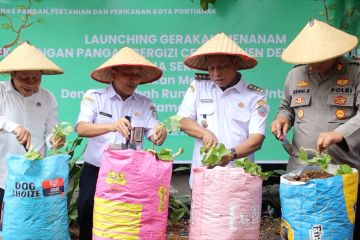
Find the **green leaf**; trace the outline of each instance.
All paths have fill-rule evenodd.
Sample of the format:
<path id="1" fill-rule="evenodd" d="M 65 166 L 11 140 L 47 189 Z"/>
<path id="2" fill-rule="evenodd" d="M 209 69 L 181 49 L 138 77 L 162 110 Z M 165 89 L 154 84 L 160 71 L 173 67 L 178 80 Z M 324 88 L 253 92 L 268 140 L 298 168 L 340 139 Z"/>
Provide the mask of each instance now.
<path id="1" fill-rule="evenodd" d="M 41 17 L 37 19 L 36 22 L 38 23 L 42 23 L 46 20 L 45 19 Z"/>
<path id="2" fill-rule="evenodd" d="M 164 126 L 167 132 L 173 132 L 180 131 L 180 123 L 179 121 L 184 117 L 177 115 L 173 115 L 163 121 Z"/>
<path id="3" fill-rule="evenodd" d="M 244 171 L 254 176 L 258 176 L 265 180 L 267 180 L 269 177 L 273 176 L 274 173 L 270 171 L 262 172 L 262 168 L 258 165 L 246 158 L 242 158 L 240 159 L 236 159 L 234 163 L 234 167 L 240 167 L 244 169 Z"/>
<path id="4" fill-rule="evenodd" d="M 61 122 L 60 124 L 56 125 L 52 131 L 53 134 L 58 137 L 63 137 L 67 136 L 71 133 L 73 129 L 71 124 L 67 122 Z"/>
<path id="5" fill-rule="evenodd" d="M 32 150 L 32 148 L 31 148 L 23 155 L 29 160 L 39 160 L 43 158 L 43 156 L 38 152 Z"/>
<path id="6" fill-rule="evenodd" d="M 203 155 L 202 163 L 204 166 L 208 166 L 213 167 L 219 164 L 219 163 L 221 159 L 224 155 L 230 154 L 230 151 L 226 148 L 224 144 L 221 143 L 217 146 L 211 147 L 206 154 Z M 203 154 L 205 151 L 205 149 L 203 145 L 200 149 L 200 153 Z"/>
<path id="7" fill-rule="evenodd" d="M 341 164 L 343 165 L 340 165 L 338 169 L 336 170 L 335 175 L 343 175 L 352 173 L 352 169 L 349 165 L 345 164 Z"/>
<path id="8" fill-rule="evenodd" d="M 150 152 L 154 154 L 156 158 L 157 159 L 165 161 L 172 161 L 176 157 L 184 152 L 183 148 L 179 148 L 179 149 L 176 153 L 172 154 L 171 152 L 173 151 L 171 149 L 163 148 L 158 152 L 153 149 L 148 149 L 144 150 Z"/>
<path id="9" fill-rule="evenodd" d="M 300 148 L 299 157 L 300 162 L 304 163 L 302 164 L 313 165 L 317 165 L 322 169 L 320 170 L 326 171 L 330 162 L 331 162 L 331 157 L 330 155 L 323 152 L 319 153 L 318 154 L 315 150 L 311 149 Z M 315 153 L 315 155 L 313 158 L 309 159 L 308 160 L 308 155 L 307 151 Z"/>
<path id="10" fill-rule="evenodd" d="M 3 28 L 7 30 L 11 28 L 11 25 L 8 23 L 3 23 L 2 25 L 2 29 Z"/>

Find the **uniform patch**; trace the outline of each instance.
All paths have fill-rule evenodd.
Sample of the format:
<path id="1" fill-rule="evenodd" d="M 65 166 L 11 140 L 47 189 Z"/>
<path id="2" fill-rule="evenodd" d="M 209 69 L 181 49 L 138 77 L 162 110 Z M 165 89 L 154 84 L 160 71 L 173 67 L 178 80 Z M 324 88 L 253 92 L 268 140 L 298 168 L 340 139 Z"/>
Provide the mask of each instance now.
<path id="1" fill-rule="evenodd" d="M 336 81 L 336 85 L 340 86 L 344 86 L 349 85 L 349 81 L 350 83 L 349 79 L 337 79 Z"/>
<path id="2" fill-rule="evenodd" d="M 344 70 L 344 64 L 342 63 L 338 63 L 336 67 L 336 71 L 339 72 L 343 72 Z"/>
<path id="3" fill-rule="evenodd" d="M 244 103 L 243 102 L 239 102 L 238 105 L 239 108 L 243 108 L 244 107 Z"/>
<path id="4" fill-rule="evenodd" d="M 268 111 L 268 107 L 266 101 L 262 100 L 260 100 L 256 103 L 258 103 L 257 111 L 259 115 L 259 116 L 264 117 L 267 115 Z"/>
<path id="5" fill-rule="evenodd" d="M 347 87 L 339 87 L 337 88 L 331 88 L 330 92 L 333 93 L 347 93 L 351 94 L 353 92 L 353 88 Z"/>
<path id="6" fill-rule="evenodd" d="M 92 97 L 88 96 L 84 96 L 83 99 L 83 101 L 87 101 L 92 102 L 94 101 Z"/>
<path id="7" fill-rule="evenodd" d="M 151 105 L 150 110 L 154 119 L 158 120 L 159 119 L 158 116 L 156 108 L 153 106 L 152 107 Z"/>
<path id="8" fill-rule="evenodd" d="M 263 89 L 252 84 L 250 84 L 246 87 L 251 91 L 254 92 L 260 95 L 264 95 L 264 89 Z"/>
<path id="9" fill-rule="evenodd" d="M 41 107 L 42 104 L 39 102 L 37 102 L 36 105 L 37 107 Z"/>
<path id="10" fill-rule="evenodd" d="M 347 99 L 346 97 L 340 95 L 338 96 L 337 96 L 333 98 L 333 102 L 338 105 L 344 105 L 346 103 Z"/>
<path id="11" fill-rule="evenodd" d="M 200 99 L 200 102 L 203 103 L 213 103 L 213 99 Z"/>
<path id="12" fill-rule="evenodd" d="M 111 114 L 100 111 L 99 114 L 110 118 L 113 116 Z"/>
<path id="13" fill-rule="evenodd" d="M 304 116 L 304 110 L 303 109 L 299 109 L 297 113 L 298 118 L 302 119 Z"/>
<path id="14" fill-rule="evenodd" d="M 343 119 L 347 116 L 346 115 L 345 111 L 341 109 L 337 109 L 335 113 L 335 114 L 338 120 L 339 119 Z"/>
<path id="15" fill-rule="evenodd" d="M 309 82 L 304 80 L 303 80 L 299 82 L 298 82 L 297 86 L 300 87 L 305 87 L 309 86 Z"/>
<path id="16" fill-rule="evenodd" d="M 298 97 L 295 99 L 295 103 L 300 104 L 304 102 L 304 98 L 302 97 Z"/>

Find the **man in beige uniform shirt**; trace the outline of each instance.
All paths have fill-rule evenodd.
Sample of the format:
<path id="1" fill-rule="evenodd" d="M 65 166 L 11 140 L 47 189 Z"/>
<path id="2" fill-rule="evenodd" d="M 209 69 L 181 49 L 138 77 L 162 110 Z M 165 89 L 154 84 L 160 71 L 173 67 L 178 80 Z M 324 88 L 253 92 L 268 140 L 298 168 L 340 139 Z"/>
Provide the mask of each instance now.
<path id="1" fill-rule="evenodd" d="M 357 38 L 317 20 L 311 20 L 284 51 L 281 57 L 286 62 L 294 64 L 305 64 L 296 67 L 289 72 L 285 84 L 284 95 L 280 104 L 278 115 L 271 125 L 271 132 L 279 139 L 293 126 L 293 138 L 294 156 L 290 156 L 288 167 L 289 171 L 301 166 L 298 160 L 298 155 L 300 147 L 316 149 L 321 152 L 326 149 L 332 158 L 332 162 L 336 164 L 347 164 L 360 170 L 360 116 L 359 112 L 360 96 L 360 68 L 357 63 L 346 60 L 342 55 L 355 47 L 358 42 Z M 360 239 L 358 225 L 359 219 L 357 210 L 354 239 Z"/>

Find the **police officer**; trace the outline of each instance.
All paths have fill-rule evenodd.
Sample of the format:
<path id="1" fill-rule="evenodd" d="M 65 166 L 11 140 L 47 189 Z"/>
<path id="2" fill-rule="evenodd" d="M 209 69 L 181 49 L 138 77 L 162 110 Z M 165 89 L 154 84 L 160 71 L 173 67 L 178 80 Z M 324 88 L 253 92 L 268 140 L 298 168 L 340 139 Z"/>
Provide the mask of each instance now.
<path id="1" fill-rule="evenodd" d="M 201 145 L 208 149 L 218 143 L 222 143 L 230 150 L 231 154 L 225 155 L 221 160 L 220 165 L 224 166 L 235 159 L 242 157 L 248 157 L 253 158 L 252 154 L 257 150 L 260 149 L 264 139 L 266 119 L 269 107 L 266 102 L 263 89 L 251 84 L 246 83 L 238 70 L 249 69 L 255 67 L 257 63 L 256 59 L 251 57 L 227 36 L 221 32 L 205 43 L 196 51 L 190 56 L 185 59 L 184 64 L 194 69 L 208 71 L 210 79 L 202 79 L 194 80 L 187 91 L 177 114 L 185 118 L 180 121 L 181 129 L 189 135 L 195 138 L 195 143 L 193 155 L 192 167 L 197 167 L 202 165 L 200 151 Z M 190 185 L 192 185 L 192 173 L 190 179 Z"/>
<path id="2" fill-rule="evenodd" d="M 360 114 L 358 113 L 360 101 L 360 69 L 358 64 L 346 60 L 342 55 L 355 47 L 358 42 L 357 38 L 317 20 L 311 20 L 284 51 L 281 57 L 285 62 L 302 65 L 296 67 L 289 72 L 285 84 L 284 95 L 281 101 L 277 116 L 271 125 L 271 130 L 276 138 L 280 138 L 287 133 L 289 129 L 293 126 L 293 144 L 295 155 L 290 157 L 288 167 L 289 172 L 300 166 L 298 159 L 299 148 L 316 148 L 319 152 L 327 149 L 332 158 L 333 164 L 347 164 L 360 170 Z M 360 239 L 357 232 L 353 239 Z M 358 224 L 358 210 L 356 218 Z"/>
<path id="3" fill-rule="evenodd" d="M 124 144 L 129 138 L 130 131 L 133 127 L 142 128 L 145 136 L 155 144 L 160 146 L 164 141 L 167 134 L 163 125 L 159 123 L 156 110 L 151 100 L 146 97 L 134 92 L 138 85 L 153 82 L 160 78 L 162 74 L 161 70 L 146 59 L 128 47 L 125 47 L 99 67 L 92 72 L 91 77 L 99 82 L 110 83 L 108 87 L 101 89 L 88 90 L 85 94 L 81 103 L 81 108 L 76 126 L 76 130 L 79 136 L 88 137 L 88 144 L 84 154 L 84 166 L 81 173 L 79 187 L 80 187 L 78 203 L 79 222 L 80 230 L 80 240 L 92 240 L 93 215 L 94 198 L 100 163 L 104 149 L 111 143 L 120 144 Z M 130 116 L 131 121 L 124 116 Z"/>

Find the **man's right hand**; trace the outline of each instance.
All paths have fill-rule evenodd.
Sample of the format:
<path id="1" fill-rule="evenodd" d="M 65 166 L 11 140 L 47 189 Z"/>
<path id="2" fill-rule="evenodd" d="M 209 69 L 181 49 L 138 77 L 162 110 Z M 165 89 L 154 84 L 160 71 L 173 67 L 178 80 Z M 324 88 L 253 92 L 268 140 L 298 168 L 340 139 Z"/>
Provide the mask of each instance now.
<path id="1" fill-rule="evenodd" d="M 203 143 L 203 147 L 204 146 L 206 151 L 208 151 L 211 147 L 216 146 L 218 142 L 217 138 L 214 133 L 207 129 L 205 129 L 203 135 L 202 139 Z"/>
<path id="2" fill-rule="evenodd" d="M 25 147 L 27 151 L 30 148 L 31 144 L 31 135 L 29 131 L 23 127 L 21 126 L 19 126 L 15 128 L 13 132 L 16 136 L 17 139 L 19 143 Z"/>
<path id="3" fill-rule="evenodd" d="M 121 118 L 112 124 L 112 131 L 115 132 L 119 132 L 124 138 L 129 139 L 130 137 L 131 124 L 129 120 L 128 120 L 124 117 L 122 118 Z"/>
<path id="4" fill-rule="evenodd" d="M 280 117 L 282 116 L 278 117 L 271 123 L 271 131 L 276 138 L 279 139 L 280 139 L 282 135 L 285 135 L 288 131 L 290 127 L 290 120 L 285 117 Z"/>

